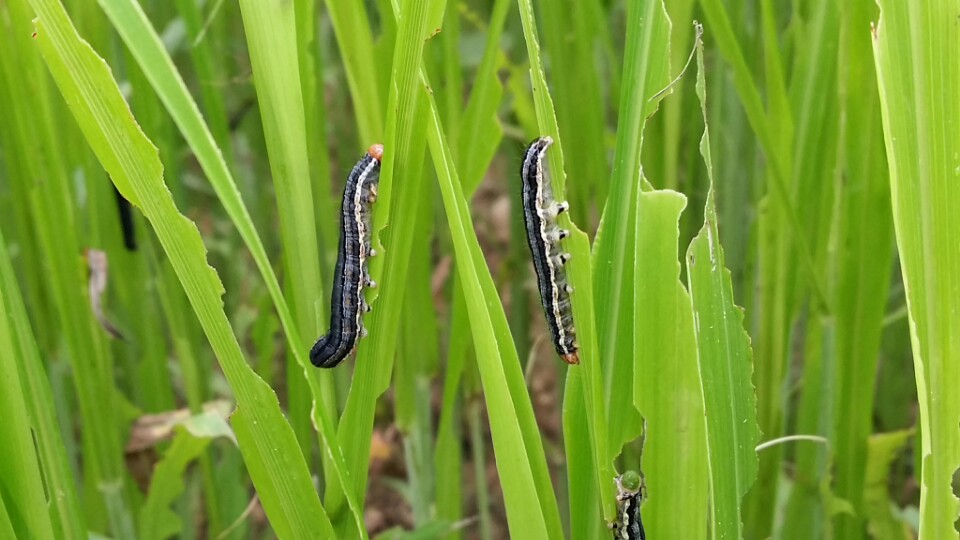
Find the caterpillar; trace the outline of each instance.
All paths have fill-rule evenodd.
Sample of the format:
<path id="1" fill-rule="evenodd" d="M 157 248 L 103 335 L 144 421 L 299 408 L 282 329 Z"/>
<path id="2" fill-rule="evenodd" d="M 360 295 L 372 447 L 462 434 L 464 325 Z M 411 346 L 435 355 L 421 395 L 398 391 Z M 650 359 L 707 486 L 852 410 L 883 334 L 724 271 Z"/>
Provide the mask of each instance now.
<path id="1" fill-rule="evenodd" d="M 633 471 L 627 471 L 614 479 L 617 486 L 618 494 L 616 498 L 618 509 L 616 522 L 610 524 L 615 539 L 626 540 L 645 540 L 646 538 L 641 517 L 640 507 L 643 497 L 643 484 L 640 475 Z"/>
<path id="2" fill-rule="evenodd" d="M 375 143 L 353 168 L 346 182 L 340 216 L 341 222 L 337 257 L 330 303 L 330 324 L 328 332 L 317 340 L 310 352 L 311 362 L 317 367 L 334 368 L 354 351 L 360 338 L 367 334 L 362 322 L 363 314 L 372 310 L 364 298 L 364 289 L 377 286 L 368 273 L 367 258 L 377 255 L 371 245 L 371 206 L 376 200 L 383 146 Z"/>
<path id="3" fill-rule="evenodd" d="M 570 364 L 579 364 L 578 346 L 576 341 L 570 296 L 574 289 L 567 283 L 564 266 L 571 256 L 560 249 L 560 240 L 569 236 L 569 231 L 559 228 L 555 220 L 559 214 L 569 209 L 568 202 L 555 202 L 548 171 L 545 166 L 544 157 L 548 148 L 553 142 L 552 138 L 545 136 L 535 140 L 526 148 L 521 169 L 522 199 L 528 245 L 530 249 L 537 278 L 542 305 L 554 347 L 563 360 Z"/>

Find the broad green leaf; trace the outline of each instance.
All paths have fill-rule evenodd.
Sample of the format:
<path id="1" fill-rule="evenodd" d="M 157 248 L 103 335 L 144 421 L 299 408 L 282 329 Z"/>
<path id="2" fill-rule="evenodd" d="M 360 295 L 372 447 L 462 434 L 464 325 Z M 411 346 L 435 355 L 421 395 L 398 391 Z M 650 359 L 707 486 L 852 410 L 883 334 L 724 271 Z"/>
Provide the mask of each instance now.
<path id="1" fill-rule="evenodd" d="M 960 243 L 956 237 L 960 227 L 960 99 L 960 25 L 956 24 L 960 7 L 955 0 L 934 0 L 923 2 L 880 0 L 881 18 L 874 32 L 874 49 L 893 205 L 893 216 L 908 309 L 920 414 L 921 450 L 921 476 L 920 537 L 957 538 L 955 525 L 960 508 L 950 485 L 960 463 L 960 397 L 955 384 L 960 378 L 960 285 Z"/>
<path id="2" fill-rule="evenodd" d="M 635 339 L 638 347 L 634 369 L 634 403 L 645 420 L 642 466 L 648 497 L 643 507 L 643 516 L 646 532 L 652 538 L 676 537 L 694 540 L 706 538 L 707 508 L 709 493 L 703 399 L 698 372 L 697 345 L 689 296 L 679 280 L 680 270 L 678 240 L 680 215 L 686 205 L 686 197 L 673 191 L 637 191 L 637 212 L 644 217 L 637 222 L 635 269 L 637 280 L 634 302 Z"/>
<path id="3" fill-rule="evenodd" d="M 106 65 L 78 35 L 61 4 L 53 0 L 31 0 L 38 17 L 37 30 L 41 51 L 55 80 L 99 160 L 126 197 L 136 202 L 154 228 L 185 290 L 237 398 L 238 410 L 233 417 L 233 424 L 250 473 L 271 523 L 280 536 L 311 537 L 321 531 L 332 535 L 332 529 L 310 481 L 310 476 L 291 429 L 281 413 L 275 394 L 247 365 L 224 312 L 220 298 L 222 286 L 215 271 L 207 265 L 204 247 L 196 227 L 179 213 L 163 183 L 162 170 L 155 148 L 140 130 L 128 109 Z"/>
<path id="4" fill-rule="evenodd" d="M 152 478 L 145 502 L 140 511 L 140 539 L 161 540 L 182 533 L 183 524 L 178 516 L 170 509 L 170 505 L 184 490 L 184 476 L 188 465 L 200 456 L 214 437 L 223 436 L 233 440 L 233 433 L 219 415 L 211 414 L 196 415 L 185 421 L 183 426 L 176 428 L 176 433 L 171 444 L 153 470 Z"/>
<path id="5" fill-rule="evenodd" d="M 863 487 L 863 512 L 871 537 L 880 540 L 906 540 L 913 537 L 907 524 L 898 519 L 891 510 L 894 505 L 888 484 L 891 464 L 914 437 L 914 430 L 903 430 L 898 432 L 873 434 L 868 438 Z"/>
<path id="6" fill-rule="evenodd" d="M 700 148 L 711 184 L 704 212 L 704 225 L 687 249 L 686 262 L 691 304 L 693 311 L 706 422 L 707 450 L 710 476 L 712 533 L 714 539 L 734 539 L 743 537 L 741 500 L 757 477 L 757 463 L 756 447 L 760 436 L 756 418 L 756 399 L 751 378 L 752 356 L 749 337 L 743 329 L 743 312 L 734 302 L 730 273 L 725 267 L 723 250 L 719 243 L 709 132 L 706 122 L 706 102 L 702 47 L 697 47 L 697 89 L 705 124 Z"/>

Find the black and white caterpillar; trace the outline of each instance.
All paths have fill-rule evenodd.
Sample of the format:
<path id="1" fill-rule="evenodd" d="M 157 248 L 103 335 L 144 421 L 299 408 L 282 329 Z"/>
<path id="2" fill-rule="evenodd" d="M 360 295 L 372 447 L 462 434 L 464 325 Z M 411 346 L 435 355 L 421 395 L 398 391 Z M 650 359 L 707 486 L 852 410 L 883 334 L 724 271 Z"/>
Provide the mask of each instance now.
<path id="1" fill-rule="evenodd" d="M 579 364 L 578 347 L 575 336 L 570 294 L 574 290 L 567 282 L 564 265 L 572 256 L 561 251 L 560 240 L 568 236 L 570 231 L 559 228 L 556 219 L 559 214 L 569 209 L 568 202 L 555 202 L 548 171 L 544 159 L 547 149 L 554 141 L 549 137 L 541 137 L 532 142 L 525 151 L 521 170 L 523 207 L 527 237 L 537 277 L 541 301 L 552 340 L 557 353 L 569 364 Z"/>
<path id="2" fill-rule="evenodd" d="M 618 492 L 616 500 L 618 508 L 617 520 L 609 525 L 613 531 L 615 539 L 626 540 L 645 540 L 646 538 L 641 516 L 640 507 L 643 497 L 643 481 L 635 471 L 626 471 L 625 473 L 615 478 Z"/>
<path id="3" fill-rule="evenodd" d="M 377 254 L 371 245 L 371 206 L 376 200 L 383 146 L 375 143 L 354 167 L 347 179 L 342 202 L 339 244 L 330 304 L 330 326 L 327 334 L 320 337 L 310 351 L 310 360 L 316 367 L 329 368 L 335 367 L 354 351 L 360 338 L 367 334 L 362 321 L 363 314 L 371 310 L 364 298 L 364 288 L 377 286 L 369 276 L 367 259 Z"/>

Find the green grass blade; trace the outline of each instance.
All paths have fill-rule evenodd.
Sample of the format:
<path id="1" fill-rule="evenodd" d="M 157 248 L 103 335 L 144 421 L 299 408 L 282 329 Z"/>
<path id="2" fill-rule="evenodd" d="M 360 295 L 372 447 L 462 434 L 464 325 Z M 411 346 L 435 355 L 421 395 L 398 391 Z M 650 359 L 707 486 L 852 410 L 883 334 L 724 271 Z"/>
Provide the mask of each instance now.
<path id="1" fill-rule="evenodd" d="M 240 6 L 248 45 L 277 201 L 285 266 L 290 282 L 288 299 L 292 305 L 301 338 L 306 340 L 290 346 L 309 350 L 314 338 L 322 332 L 317 315 L 322 311 L 318 240 L 316 232 L 304 113 L 304 106 L 301 88 L 294 3 L 287 1 L 242 0 Z M 287 378 L 291 421 L 306 454 L 310 456 L 309 391 L 295 363 L 291 361 Z M 303 364 L 306 377 L 318 379 L 322 393 L 314 395 L 319 412 L 334 422 L 336 405 L 332 374 L 327 371 L 310 370 Z"/>
<path id="2" fill-rule="evenodd" d="M 564 245 L 572 256 L 572 262 L 568 265 L 570 282 L 575 292 L 571 297 L 575 323 L 577 328 L 581 363 L 578 369 L 585 370 L 580 381 L 584 384 L 583 397 L 587 410 L 587 417 L 593 446 L 592 452 L 604 518 L 608 520 L 614 519 L 614 493 L 607 482 L 613 477 L 611 449 L 607 446 L 608 434 L 608 422 L 604 421 L 604 405 L 602 387 L 601 359 L 594 304 L 594 289 L 591 285 L 592 272 L 589 241 L 586 234 L 577 227 L 567 215 L 560 215 L 560 225 L 572 232 Z M 548 156 L 554 193 L 561 199 L 565 195 L 566 172 L 564 166 L 563 148 L 553 102 L 549 92 L 542 61 L 534 14 L 530 0 L 520 0 L 519 5 L 530 66 L 530 78 L 540 136 L 549 135 L 554 139 L 554 144 Z"/>
<path id="3" fill-rule="evenodd" d="M 162 181 L 162 168 L 155 149 L 136 124 L 105 64 L 80 38 L 61 5 L 53 0 L 32 0 L 32 4 L 38 16 L 38 40 L 45 60 L 89 143 L 123 195 L 140 208 L 151 222 L 185 290 L 236 396 L 238 405 L 233 422 L 247 466 L 265 509 L 278 535 L 286 537 L 313 537 L 319 532 L 332 535 L 333 531 L 311 483 L 309 473 L 292 431 L 283 417 L 273 391 L 248 368 L 222 307 L 220 296 L 222 286 L 214 270 L 207 265 L 204 247 L 196 227 L 179 213 Z"/>
<path id="4" fill-rule="evenodd" d="M 528 425 L 522 425 L 517 421 L 520 414 L 516 407 L 517 388 L 509 385 L 519 381 L 528 409 L 529 405 L 515 352 L 513 358 L 500 356 L 502 347 L 512 348 L 512 339 L 505 327 L 505 315 L 500 328 L 495 328 L 489 306 L 499 303 L 494 291 L 492 298 L 479 281 L 489 279 L 472 225 L 472 221 L 455 170 L 449 148 L 445 144 L 437 110 L 432 106 L 428 138 L 440 185 L 458 263 L 457 268 L 466 300 L 488 413 L 500 480 L 508 513 L 507 517 L 511 536 L 518 538 L 538 538 L 559 537 L 559 519 L 550 520 L 550 531 L 543 506 L 530 461 L 529 437 L 540 437 L 534 423 L 532 434 Z M 554 501 L 552 514 L 556 515 L 556 505 Z M 540 460 L 545 464 L 540 450 Z"/>
<path id="5" fill-rule="evenodd" d="M 880 0 L 881 19 L 874 33 L 874 48 L 893 204 L 893 216 L 910 319 L 912 347 L 919 401 L 922 450 L 920 537 L 955 538 L 959 504 L 951 489 L 951 481 L 960 464 L 960 395 L 954 386 L 960 376 L 960 302 L 960 244 L 955 237 L 960 228 L 960 99 L 960 27 L 957 23 L 958 6 L 955 0 L 940 0 L 925 2 L 896 2 Z"/>
<path id="6" fill-rule="evenodd" d="M 640 188 L 641 153 L 643 130 L 647 117 L 655 111 L 658 101 L 650 99 L 668 84 L 669 78 L 669 47 L 670 23 L 661 0 L 646 0 L 628 5 L 626 45 L 613 169 L 608 198 L 603 212 L 602 232 L 598 231 L 594 247 L 594 291 L 596 298 L 599 349 L 604 370 L 608 425 L 608 452 L 610 460 L 619 454 L 624 443 L 637 437 L 641 428 L 639 415 L 633 407 L 633 373 L 635 346 L 633 339 L 633 305 L 623 291 L 631 290 L 636 282 L 632 261 L 634 256 L 637 213 L 635 205 L 636 193 Z"/>
<path id="7" fill-rule="evenodd" d="M 19 359 L 19 386 L 23 388 L 35 441 L 48 493 L 58 494 L 49 498 L 48 505 L 56 537 L 79 540 L 87 537 L 87 530 L 63 440 L 55 415 L 53 394 L 29 321 L 23 299 L 20 295 L 9 257 L 5 239 L 0 234 L 0 294 L 3 298 L 0 313 L 4 313 L 14 335 L 12 345 L 17 351 L 17 355 L 4 353 L 4 358 Z"/>
<path id="8" fill-rule="evenodd" d="M 605 202 L 608 179 L 604 124 L 605 117 L 601 91 L 601 79 L 594 53 L 597 37 L 590 27 L 588 11 L 595 0 L 586 0 L 564 5 L 547 2 L 541 10 L 545 48 L 550 61 L 553 84 L 552 94 L 556 101 L 559 129 L 565 142 L 566 156 L 565 164 L 575 182 L 571 183 L 569 191 L 571 218 L 589 229 L 592 200 Z"/>
<path id="9" fill-rule="evenodd" d="M 803 355 L 804 365 L 802 394 L 798 408 L 795 432 L 803 436 L 818 436 L 829 442 L 836 412 L 835 326 L 832 318 L 812 314 L 807 320 Z M 794 454 L 793 484 L 786 504 L 785 515 L 779 536 L 786 540 L 803 540 L 813 537 L 829 537 L 829 506 L 828 493 L 830 480 L 831 450 L 828 443 L 822 444 L 805 441 L 796 443 Z M 765 521 L 774 522 L 773 516 L 767 516 Z M 772 510 L 776 510 L 776 505 L 766 504 Z M 762 453 L 770 452 L 773 448 L 765 448 Z M 750 494 L 755 496 L 759 490 L 754 489 Z"/>
<path id="10" fill-rule="evenodd" d="M 569 537 L 579 539 L 601 538 L 608 536 L 600 506 L 594 502 L 602 499 L 597 491 L 604 487 L 612 493 L 616 489 L 612 477 L 603 481 L 597 479 L 597 461 L 593 454 L 593 436 L 590 430 L 591 420 L 587 417 L 588 405 L 583 392 L 588 384 L 580 379 L 588 374 L 583 369 L 569 369 L 565 383 L 563 412 L 563 430 L 567 477 L 567 490 L 569 502 Z"/>
<path id="11" fill-rule="evenodd" d="M 203 17 L 200 3 L 192 0 L 176 0 L 176 6 L 186 28 L 187 36 L 191 43 L 188 48 L 200 86 L 205 115 L 217 145 L 228 163 L 233 163 L 232 143 L 229 124 L 223 96 L 218 84 L 224 77 L 222 64 L 214 60 L 214 51 L 209 38 L 203 39 Z"/>
<path id="12" fill-rule="evenodd" d="M 137 3 L 130 0 L 102 0 L 101 5 L 143 68 L 150 81 L 192 148 L 217 195 L 249 249 L 266 284 L 286 334 L 289 349 L 305 372 L 314 402 L 321 396 L 333 396 L 329 386 L 322 386 L 307 358 L 307 344 L 303 342 L 292 314 L 285 301 L 280 286 L 252 220 L 241 198 L 235 182 L 211 133 L 204 122 L 195 103 L 156 33 Z M 341 485 L 347 477 L 345 458 L 336 443 L 334 410 L 329 403 L 323 407 L 311 406 L 311 419 L 324 441 L 324 445 L 334 457 L 334 473 Z M 362 516 L 355 497 L 351 492 L 348 501 L 357 529 L 362 531 Z M 315 303 L 309 307 L 314 310 Z"/>
<path id="13" fill-rule="evenodd" d="M 38 252 L 42 255 L 41 265 L 28 270 L 42 275 L 52 311 L 48 322 L 59 331 L 49 340 L 62 341 L 72 374 L 71 378 L 76 395 L 65 399 L 71 412 L 63 415 L 64 421 L 74 417 L 73 409 L 79 409 L 79 418 L 84 428 L 80 439 L 87 458 L 82 461 L 85 484 L 85 507 L 88 526 L 97 531 L 108 531 L 119 538 L 132 538 L 135 533 L 130 503 L 124 495 L 122 442 L 116 428 L 118 423 L 112 354 L 102 330 L 94 318 L 84 286 L 88 278 L 80 255 L 88 239 L 80 234 L 83 223 L 74 208 L 74 185 L 68 171 L 68 163 L 76 167 L 88 158 L 79 144 L 65 144 L 74 139 L 64 133 L 76 133 L 72 125 L 65 131 L 58 118 L 62 104 L 50 99 L 55 95 L 31 34 L 32 11 L 25 0 L 5 3 L 11 26 L 11 46 L 4 61 L 19 61 L 20 76 L 6 80 L 17 105 L 4 113 L 5 129 L 11 129 L 18 144 L 10 150 L 23 156 L 20 182 L 25 183 L 24 198 L 16 202 L 29 209 Z"/>
<path id="14" fill-rule="evenodd" d="M 686 264 L 699 356 L 699 367 L 706 418 L 707 448 L 711 485 L 711 513 L 713 538 L 743 538 L 741 500 L 755 480 L 757 472 L 757 456 L 754 449 L 760 437 L 756 419 L 756 398 L 751 380 L 752 356 L 749 337 L 743 329 L 743 313 L 734 303 L 730 274 L 724 264 L 724 254 L 719 242 L 713 182 L 713 169 L 707 120 L 702 46 L 697 48 L 697 93 L 700 100 L 705 124 L 701 150 L 711 183 L 704 212 L 704 226 L 687 249 Z"/>
<path id="15" fill-rule="evenodd" d="M 500 47 L 501 38 L 511 0 L 494 0 L 487 32 L 483 57 L 475 76 L 474 85 L 459 125 L 452 138 L 459 172 L 464 183 L 464 191 L 468 196 L 472 195 L 483 179 L 491 160 L 501 140 L 503 132 L 497 116 L 497 111 L 501 101 L 503 88 L 496 70 L 501 66 L 503 53 Z"/>
<path id="16" fill-rule="evenodd" d="M 743 50 L 738 42 L 725 7 L 721 0 L 700 0 L 705 14 L 707 26 L 716 40 L 720 53 L 731 66 L 734 73 L 734 83 L 750 124 L 769 162 L 771 170 L 770 180 L 772 196 L 778 199 L 786 218 L 786 224 L 797 246 L 798 257 L 814 294 L 819 308 L 825 307 L 828 303 L 819 275 L 816 271 L 815 260 L 793 200 L 787 180 L 792 169 L 791 157 L 782 141 L 778 139 L 779 130 L 790 126 L 790 119 L 784 118 L 781 81 L 771 74 L 771 93 L 776 115 L 772 121 L 765 114 L 761 95 L 752 75 Z M 776 62 L 771 62 L 768 68 L 776 71 Z"/>
<path id="17" fill-rule="evenodd" d="M 419 72 L 423 52 L 428 0 L 412 0 L 404 4 L 397 38 L 387 110 L 394 112 L 387 118 L 384 156 L 374 217 L 374 246 L 381 255 L 370 260 L 370 273 L 382 287 L 377 295 L 367 293 L 374 311 L 366 318 L 371 337 L 358 347 L 354 377 L 338 433 L 353 479 L 350 488 L 362 502 L 365 495 L 371 432 L 377 398 L 388 389 L 397 344 L 409 259 L 420 198 L 421 169 L 424 150 L 423 128 L 427 117 L 419 107 Z M 327 498 L 333 509 L 339 504 L 338 499 Z M 328 491 L 328 497 L 336 497 L 336 493 Z"/>
<path id="18" fill-rule="evenodd" d="M 384 131 L 384 123 L 379 88 L 373 37 L 364 4 L 349 0 L 326 0 L 327 9 L 343 62 L 350 94 L 356 104 L 359 138 L 363 141 L 376 142 L 382 139 Z"/>
<path id="19" fill-rule="evenodd" d="M 833 440 L 835 459 L 835 494 L 851 503 L 855 514 L 838 514 L 835 519 L 836 538 L 863 538 L 864 526 L 861 503 L 864 487 L 864 459 L 874 417 L 874 393 L 886 298 L 889 287 L 894 244 L 888 177 L 882 135 L 878 93 L 874 76 L 870 36 L 860 30 L 877 18 L 873 0 L 845 2 L 841 11 L 841 72 L 847 75 L 840 80 L 845 123 L 841 139 L 845 185 L 838 194 L 840 208 L 837 226 L 842 250 L 838 250 L 838 286 L 835 290 L 836 321 L 837 409 L 838 413 Z"/>
<path id="20" fill-rule="evenodd" d="M 34 447 L 31 430 L 29 409 L 25 401 L 25 387 L 18 372 L 18 364 L 26 364 L 25 353 L 21 352 L 15 338 L 14 318 L 11 313 L 12 296 L 19 293 L 14 289 L 8 289 L 10 282 L 5 278 L 0 285 L 0 341 L 0 377 L 7 383 L 4 391 L 0 393 L 0 414 L 5 419 L 0 435 L 0 488 L 4 495 L 0 499 L 5 505 L 16 537 L 52 538 L 54 529 L 50 514 L 45 511 L 46 501 L 40 467 Z M 0 246 L 0 256 L 5 260 L 1 263 L 5 268 L 9 265 L 5 246 Z M 0 235 L 0 245 L 4 241 Z"/>
<path id="21" fill-rule="evenodd" d="M 709 492 L 703 400 L 698 372 L 696 340 L 689 297 L 679 280 L 680 271 L 678 240 L 680 215 L 686 205 L 686 197 L 673 191 L 639 191 L 637 195 L 637 212 L 644 217 L 637 224 L 635 270 L 638 281 L 635 289 L 634 318 L 636 343 L 643 345 L 637 351 L 634 369 L 634 402 L 645 421 L 642 467 L 649 498 L 643 509 L 645 529 L 650 538 L 676 537 L 694 540 L 706 538 L 707 506 Z"/>
<path id="22" fill-rule="evenodd" d="M 840 115 L 837 90 L 839 34 L 839 6 L 836 2 L 819 0 L 806 5 L 807 16 L 804 21 L 804 35 L 810 44 L 795 52 L 789 88 L 789 110 L 782 110 L 779 77 L 768 77 L 771 96 L 770 126 L 778 133 L 786 133 L 792 148 L 784 144 L 782 153 L 791 167 L 791 203 L 796 212 L 805 241 L 793 241 L 789 222 L 781 219 L 789 212 L 777 197 L 770 201 L 777 227 L 777 243 L 787 248 L 779 261 L 783 276 L 776 295 L 764 297 L 764 312 L 783 314 L 782 335 L 787 336 L 810 287 L 800 260 L 806 255 L 799 251 L 808 248 L 818 279 L 822 283 L 828 241 L 834 222 L 834 201 L 837 183 L 832 174 L 837 168 Z M 755 380 L 757 384 L 758 418 L 765 438 L 772 439 L 784 435 L 784 402 L 781 387 L 788 371 L 789 341 L 784 340 L 778 353 L 756 357 Z M 747 535 L 763 537 L 771 534 L 784 448 L 778 445 L 761 453 L 757 485 L 749 497 Z M 798 446 L 798 453 L 823 453 L 823 448 L 815 445 Z M 830 408 L 811 409 L 812 414 L 828 414 Z M 765 56 L 779 55 L 779 51 L 766 47 Z M 822 459 L 811 456 L 809 462 Z"/>

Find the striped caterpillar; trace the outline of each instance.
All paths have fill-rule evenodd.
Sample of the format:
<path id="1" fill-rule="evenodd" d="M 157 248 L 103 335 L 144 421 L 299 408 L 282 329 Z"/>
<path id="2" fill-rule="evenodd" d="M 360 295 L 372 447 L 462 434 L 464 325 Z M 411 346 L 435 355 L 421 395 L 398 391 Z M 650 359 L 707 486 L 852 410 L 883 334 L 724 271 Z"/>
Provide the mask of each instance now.
<path id="1" fill-rule="evenodd" d="M 569 209 L 568 202 L 555 202 L 549 175 L 543 160 L 547 149 L 554 141 L 549 136 L 536 139 L 526 148 L 521 169 L 523 207 L 528 243 L 537 277 L 541 301 L 553 344 L 558 354 L 569 364 L 579 364 L 578 346 L 576 342 L 570 296 L 573 289 L 567 282 L 564 265 L 572 256 L 560 250 L 560 240 L 568 236 L 570 231 L 559 228 L 556 219 L 559 214 Z"/>
<path id="2" fill-rule="evenodd" d="M 628 540 L 645 540 L 646 538 L 641 517 L 640 508 L 643 496 L 642 478 L 634 471 L 626 471 L 625 473 L 615 478 L 618 494 L 616 498 L 618 509 L 616 522 L 610 524 L 615 539 Z"/>
<path id="3" fill-rule="evenodd" d="M 363 314 L 372 310 L 363 297 L 365 287 L 376 287 L 368 272 L 367 259 L 376 255 L 371 245 L 371 206 L 376 200 L 383 146 L 376 144 L 371 146 L 363 157 L 353 168 L 346 182 L 341 210 L 341 224 L 337 258 L 330 303 L 330 325 L 328 333 L 320 337 L 311 349 L 310 358 L 315 367 L 334 368 L 354 351 L 360 338 L 367 334 L 362 322 Z"/>

